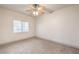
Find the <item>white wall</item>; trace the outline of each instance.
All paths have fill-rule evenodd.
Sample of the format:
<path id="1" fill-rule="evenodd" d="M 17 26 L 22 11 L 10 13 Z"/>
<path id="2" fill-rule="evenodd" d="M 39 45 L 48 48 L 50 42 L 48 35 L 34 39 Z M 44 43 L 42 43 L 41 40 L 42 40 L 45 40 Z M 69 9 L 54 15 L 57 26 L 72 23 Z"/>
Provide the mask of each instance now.
<path id="1" fill-rule="evenodd" d="M 0 8 L 0 44 L 2 44 L 10 42 L 19 40 L 27 38 L 34 36 L 35 36 L 35 22 L 33 18 L 31 17 L 29 17 L 26 15 L 16 12 L 3 8 Z M 25 33 L 13 33 L 12 30 L 13 21 L 14 19 L 23 20 L 24 21 L 28 21 L 30 24 L 30 31 Z"/>
<path id="2" fill-rule="evenodd" d="M 43 38 L 57 42 L 68 45 L 79 48 L 79 5 L 74 5 L 76 6 L 67 7 L 56 11 L 49 15 L 45 15 L 37 18 L 37 24 L 36 28 L 37 36 Z"/>

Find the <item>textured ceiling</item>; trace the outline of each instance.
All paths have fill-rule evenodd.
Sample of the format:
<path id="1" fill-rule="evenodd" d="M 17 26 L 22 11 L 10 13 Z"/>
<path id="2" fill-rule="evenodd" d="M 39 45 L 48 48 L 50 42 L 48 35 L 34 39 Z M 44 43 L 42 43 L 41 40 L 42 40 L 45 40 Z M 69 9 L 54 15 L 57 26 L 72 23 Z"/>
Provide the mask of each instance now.
<path id="1" fill-rule="evenodd" d="M 32 15 L 31 12 L 26 11 L 24 10 L 28 8 L 32 5 L 30 4 L 1 4 L 0 7 L 2 7 L 15 11 L 23 13 L 30 16 Z M 72 6 L 72 4 L 45 4 L 47 11 L 45 12 L 52 12 L 62 8 L 69 7 L 67 6 Z M 44 4 L 43 3 L 43 5 L 44 5 Z"/>

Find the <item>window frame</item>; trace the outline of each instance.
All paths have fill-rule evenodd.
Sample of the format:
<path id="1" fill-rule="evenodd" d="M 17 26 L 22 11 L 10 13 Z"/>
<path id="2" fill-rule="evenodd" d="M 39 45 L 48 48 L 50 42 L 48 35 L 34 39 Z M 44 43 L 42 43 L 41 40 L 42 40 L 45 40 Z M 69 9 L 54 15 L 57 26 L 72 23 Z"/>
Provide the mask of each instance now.
<path id="1" fill-rule="evenodd" d="M 30 25 L 28 21 L 18 20 L 13 20 L 13 25 L 12 30 L 13 28 L 13 33 L 24 33 L 29 32 L 30 28 Z M 20 22 L 21 26 L 21 30 L 20 28 L 21 31 L 15 31 L 14 28 L 15 26 L 14 21 L 20 21 L 21 23 Z M 27 23 L 29 25 L 24 25 L 29 27 L 28 28 L 28 30 L 24 31 L 25 29 L 23 29 L 23 25 L 24 26 L 23 23 Z M 26 29 L 27 27 L 25 27 Z"/>

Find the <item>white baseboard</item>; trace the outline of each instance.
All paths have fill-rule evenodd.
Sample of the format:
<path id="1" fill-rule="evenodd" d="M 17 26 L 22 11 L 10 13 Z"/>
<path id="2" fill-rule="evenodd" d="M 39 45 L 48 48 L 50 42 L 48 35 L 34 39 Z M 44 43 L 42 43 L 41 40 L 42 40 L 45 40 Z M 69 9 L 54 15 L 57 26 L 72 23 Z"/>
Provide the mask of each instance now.
<path id="1" fill-rule="evenodd" d="M 0 44 L 0 46 L 3 45 L 4 45 L 16 42 L 21 41 L 28 39 L 35 38 L 35 36 L 33 36 L 23 39 L 13 41 Z"/>
<path id="2" fill-rule="evenodd" d="M 54 43 L 65 46 L 73 48 L 75 48 L 79 49 L 79 47 L 70 45 L 69 44 L 61 43 L 56 41 L 50 40 L 49 39 L 37 36 L 37 38 L 45 40 L 50 41 L 53 43 Z"/>

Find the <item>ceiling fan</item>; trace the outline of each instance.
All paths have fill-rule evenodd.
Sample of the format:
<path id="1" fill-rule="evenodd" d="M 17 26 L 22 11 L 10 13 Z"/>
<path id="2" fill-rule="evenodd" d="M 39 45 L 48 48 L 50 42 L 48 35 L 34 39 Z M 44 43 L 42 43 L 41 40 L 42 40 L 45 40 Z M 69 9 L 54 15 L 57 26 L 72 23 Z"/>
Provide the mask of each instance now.
<path id="1" fill-rule="evenodd" d="M 32 4 L 32 5 L 28 7 L 25 11 L 27 12 L 31 12 L 33 16 L 36 16 L 45 14 L 46 11 L 50 12 L 48 11 L 49 9 L 45 7 L 47 6 L 40 4 Z"/>

